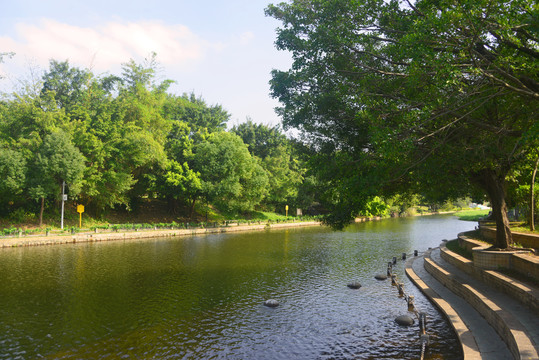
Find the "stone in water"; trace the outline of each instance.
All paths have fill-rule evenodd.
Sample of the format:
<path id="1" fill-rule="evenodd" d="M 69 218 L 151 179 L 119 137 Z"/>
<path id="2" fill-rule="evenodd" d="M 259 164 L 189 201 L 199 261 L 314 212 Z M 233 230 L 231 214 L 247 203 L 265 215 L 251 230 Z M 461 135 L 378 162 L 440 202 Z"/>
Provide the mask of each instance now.
<path id="1" fill-rule="evenodd" d="M 402 316 L 398 316 L 395 320 L 399 325 L 406 326 L 410 326 L 414 324 L 414 319 L 407 315 L 400 315 Z"/>
<path id="2" fill-rule="evenodd" d="M 276 307 L 280 304 L 279 303 L 277 300 L 273 299 L 269 299 L 264 302 L 264 304 L 265 306 L 270 307 Z"/>

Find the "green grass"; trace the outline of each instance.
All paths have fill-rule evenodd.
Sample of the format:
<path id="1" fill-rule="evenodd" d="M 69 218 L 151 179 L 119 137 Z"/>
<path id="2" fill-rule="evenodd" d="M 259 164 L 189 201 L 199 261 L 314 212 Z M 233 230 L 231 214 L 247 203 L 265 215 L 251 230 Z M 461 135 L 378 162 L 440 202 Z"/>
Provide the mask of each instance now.
<path id="1" fill-rule="evenodd" d="M 460 220 L 469 221 L 476 221 L 480 220 L 489 214 L 490 210 L 486 209 L 487 210 L 467 210 L 458 212 L 455 214 Z"/>
<path id="2" fill-rule="evenodd" d="M 79 231 L 83 231 L 99 229 L 106 231 L 139 230 L 156 228 L 160 229 L 191 227 L 222 225 L 227 221 L 237 222 L 239 224 L 247 224 L 251 222 L 257 221 L 265 223 L 270 222 L 277 222 L 318 220 L 318 217 L 306 216 L 300 218 L 291 216 L 286 217 L 284 215 L 271 212 L 252 212 L 240 215 L 236 214 L 222 214 L 209 207 L 203 205 L 196 210 L 201 209 L 208 214 L 208 221 L 198 221 L 160 222 L 148 221 L 144 222 L 132 221 L 122 221 L 114 223 L 106 221 L 99 221 L 83 215 L 83 228 L 78 230 L 78 218 L 69 224 L 65 223 L 64 232 L 70 232 L 71 228 L 75 228 Z M 47 229 L 57 233 L 60 231 L 57 224 L 49 222 L 41 227 L 34 226 L 30 229 L 23 225 L 13 225 L 0 223 L 0 237 L 5 236 L 14 236 L 18 234 L 20 229 L 24 235 L 33 234 L 45 234 Z"/>
<path id="3" fill-rule="evenodd" d="M 267 212 L 262 211 L 258 212 L 252 212 L 251 215 L 253 220 L 264 220 L 275 221 L 279 220 L 280 221 L 285 220 L 288 218 L 286 216 L 279 214 L 271 212 Z M 294 217 L 288 216 L 289 220 L 290 219 Z"/>
<path id="4" fill-rule="evenodd" d="M 515 226 L 511 226 L 511 230 L 512 232 L 516 232 L 532 234 L 539 234 L 539 229 L 536 225 L 536 227 L 535 231 L 532 232 L 529 227 L 529 226 L 522 224 L 521 225 Z"/>

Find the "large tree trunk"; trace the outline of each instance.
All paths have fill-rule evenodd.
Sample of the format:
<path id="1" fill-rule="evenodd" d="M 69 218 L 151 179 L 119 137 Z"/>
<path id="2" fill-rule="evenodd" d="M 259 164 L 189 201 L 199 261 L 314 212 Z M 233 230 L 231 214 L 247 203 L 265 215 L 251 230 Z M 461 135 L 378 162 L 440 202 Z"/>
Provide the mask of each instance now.
<path id="1" fill-rule="evenodd" d="M 509 248 L 513 243 L 512 236 L 509 225 L 509 221 L 507 215 L 507 210 L 505 188 L 505 176 L 496 174 L 493 170 L 483 170 L 478 175 L 476 179 L 486 192 L 490 199 L 492 210 L 492 214 L 496 222 L 496 237 L 494 246 L 503 249 Z"/>
<path id="2" fill-rule="evenodd" d="M 530 206 L 529 210 L 530 216 L 530 230 L 533 231 L 535 230 L 535 225 L 534 212 L 535 206 L 534 191 L 534 187 L 536 175 L 539 164 L 539 156 L 538 156 L 532 175 L 530 190 Z"/>

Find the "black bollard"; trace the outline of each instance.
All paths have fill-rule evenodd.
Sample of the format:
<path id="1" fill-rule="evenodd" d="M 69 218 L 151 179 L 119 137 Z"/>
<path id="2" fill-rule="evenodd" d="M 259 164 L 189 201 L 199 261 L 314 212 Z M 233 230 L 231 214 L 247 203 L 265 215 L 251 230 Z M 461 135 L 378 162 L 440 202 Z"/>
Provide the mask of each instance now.
<path id="1" fill-rule="evenodd" d="M 414 256 L 416 256 L 417 258 L 418 254 L 418 250 L 414 250 Z"/>
<path id="2" fill-rule="evenodd" d="M 426 327 L 427 317 L 426 313 L 422 313 L 424 312 L 420 313 L 419 314 L 419 325 L 421 334 L 425 334 L 426 332 Z"/>
<path id="3" fill-rule="evenodd" d="M 414 297 L 413 295 L 409 295 L 407 299 L 408 310 L 411 311 L 413 311 L 415 305 L 414 304 Z"/>
<path id="4" fill-rule="evenodd" d="M 406 253 L 402 253 L 402 260 L 406 260 L 407 254 Z"/>
<path id="5" fill-rule="evenodd" d="M 397 260 L 396 256 L 395 258 L 394 256 L 392 262 L 394 264 L 396 264 Z"/>

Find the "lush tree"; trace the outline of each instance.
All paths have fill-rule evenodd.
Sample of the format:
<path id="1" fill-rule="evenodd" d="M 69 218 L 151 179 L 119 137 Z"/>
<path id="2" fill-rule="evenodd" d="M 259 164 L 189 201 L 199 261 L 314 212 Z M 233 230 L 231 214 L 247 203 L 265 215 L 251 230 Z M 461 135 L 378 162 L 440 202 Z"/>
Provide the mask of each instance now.
<path id="1" fill-rule="evenodd" d="M 170 209 L 173 213 L 177 213 L 178 203 L 190 203 L 190 217 L 192 218 L 194 214 L 194 206 L 197 198 L 200 194 L 202 189 L 201 181 L 199 173 L 191 170 L 187 162 L 181 163 L 174 160 L 170 160 L 164 169 L 159 175 L 156 181 L 155 191 L 167 200 Z"/>
<path id="2" fill-rule="evenodd" d="M 295 205 L 299 187 L 302 183 L 304 170 L 301 167 L 301 163 L 298 158 L 294 153 L 294 149 L 290 140 L 282 133 L 278 127 L 271 127 L 261 124 L 254 124 L 250 118 L 248 121 L 233 127 L 232 131 L 242 138 L 243 142 L 247 145 L 251 154 L 262 160 L 260 163 L 267 173 L 269 184 L 268 194 L 264 202 L 282 210 L 286 204 Z"/>
<path id="3" fill-rule="evenodd" d="M 192 94 L 176 95 L 168 93 L 170 81 L 159 81 L 157 58 L 153 55 L 140 65 L 132 60 L 124 64 L 121 76 L 107 75 L 97 76 L 89 70 L 71 66 L 68 62 L 52 60 L 43 77 L 22 91 L 3 98 L 0 104 L 0 168 L 7 175 L 0 180 L 0 207 L 14 200 L 12 207 L 33 206 L 32 200 L 41 200 L 41 219 L 46 205 L 57 202 L 62 182 L 66 181 L 70 195 L 85 205 L 88 212 L 99 216 L 116 207 L 132 210 L 147 197 L 167 200 L 173 213 L 186 205 L 191 207 L 191 216 L 198 199 L 204 199 L 227 211 L 236 212 L 251 210 L 265 199 L 263 206 L 279 206 L 294 202 L 304 173 L 303 162 L 298 160 L 290 141 L 277 128 L 249 125 L 256 128 L 254 142 L 247 147 L 237 135 L 224 132 L 230 116 L 220 105 L 208 105 L 203 99 Z"/>
<path id="4" fill-rule="evenodd" d="M 337 220 L 345 221 L 354 214 L 362 201 L 379 193 L 407 192 L 414 187 L 444 195 L 448 182 L 466 186 L 449 186 L 451 196 L 468 194 L 471 186 L 476 186 L 489 196 L 497 226 L 496 246 L 506 248 L 512 241 L 507 218 L 505 193 L 506 177 L 510 169 L 524 157 L 530 146 L 530 134 L 535 133 L 538 93 L 537 10 L 532 0 L 501 2 L 463 0 L 450 2 L 422 0 L 414 2 L 300 0 L 268 6 L 267 13 L 284 23 L 278 31 L 277 47 L 293 53 L 294 63 L 290 71 L 273 71 L 272 92 L 284 105 L 279 111 L 286 126 L 297 127 L 318 150 L 340 158 L 336 174 L 342 183 L 333 192 L 334 209 L 342 214 Z"/>
<path id="5" fill-rule="evenodd" d="M 43 76 L 43 83 L 41 93 L 43 97 L 53 97 L 58 107 L 64 109 L 68 114 L 75 106 L 83 101 L 83 97 L 89 84 L 92 75 L 89 71 L 70 66 L 68 61 L 61 62 L 54 60 L 50 60 L 49 69 Z"/>
<path id="6" fill-rule="evenodd" d="M 221 131 L 225 129 L 230 117 L 229 113 L 219 105 L 208 106 L 202 98 L 197 97 L 192 93 L 180 96 L 168 95 L 167 100 L 163 106 L 163 116 L 170 120 L 181 121 L 189 125 L 193 132 L 202 131 L 205 129 L 209 132 Z"/>
<path id="7" fill-rule="evenodd" d="M 4 208 L 9 202 L 14 200 L 23 190 L 25 188 L 27 167 L 26 166 L 26 160 L 23 154 L 19 151 L 5 147 L 0 145 L 0 174 L 3 174 L 0 178 L 0 212 L 4 212 Z"/>
<path id="8" fill-rule="evenodd" d="M 131 197 L 130 192 L 136 183 L 133 165 L 140 165 L 142 156 L 140 152 L 145 148 L 138 149 L 136 144 L 137 140 L 125 135 L 136 132 L 139 136 L 144 134 L 137 125 L 130 121 L 124 121 L 126 102 L 118 98 L 121 79 L 114 76 L 96 77 L 92 76 L 82 96 L 82 101 L 72 106 L 72 110 L 69 115 L 69 122 L 65 127 L 72 135 L 73 141 L 88 161 L 84 173 L 82 191 L 80 195 L 81 200 L 86 206 L 88 211 L 98 215 L 109 209 L 120 205 L 129 207 Z M 137 148 L 137 154 L 128 152 L 130 148 Z M 136 163 L 132 162 L 133 157 L 137 158 Z"/>
<path id="9" fill-rule="evenodd" d="M 290 142 L 277 126 L 272 127 L 262 124 L 256 124 L 249 117 L 246 122 L 236 125 L 232 129 L 232 131 L 242 138 L 243 142 L 248 145 L 250 153 L 262 159 L 272 155 L 272 154 L 278 147 L 288 146 Z"/>
<path id="10" fill-rule="evenodd" d="M 172 120 L 172 125 L 165 142 L 165 150 L 167 155 L 168 161 L 167 165 L 156 183 L 156 192 L 167 200 L 170 210 L 175 213 L 180 203 L 189 203 L 190 207 L 190 217 L 194 217 L 194 208 L 201 189 L 200 173 L 193 171 L 190 167 L 189 163 L 193 158 L 193 148 L 196 140 L 198 142 L 205 138 L 205 135 L 198 133 L 193 133 L 190 126 L 186 122 L 177 120 Z"/>
<path id="11" fill-rule="evenodd" d="M 211 133 L 206 140 L 194 146 L 193 169 L 201 174 L 201 193 L 206 199 L 224 210 L 235 212 L 250 211 L 261 202 L 267 192 L 268 179 L 265 171 L 251 155 L 240 137 L 234 134 L 222 131 Z"/>
<path id="12" fill-rule="evenodd" d="M 534 151 L 530 151 L 527 157 L 527 161 L 521 163 L 513 168 L 509 177 L 508 178 L 508 194 L 510 206 L 518 211 L 522 210 L 522 215 L 526 217 L 531 230 L 534 231 L 536 218 L 535 211 L 538 205 L 537 200 L 538 200 L 536 183 L 537 179 L 537 170 L 539 166 L 539 146 Z"/>
<path id="13" fill-rule="evenodd" d="M 44 138 L 43 143 L 37 155 L 30 183 L 30 195 L 37 199 L 41 199 L 40 225 L 42 222 L 44 199 L 49 196 L 59 199 L 59 195 L 62 191 L 62 187 L 64 183 L 68 186 L 70 195 L 75 196 L 80 193 L 85 165 L 85 159 L 78 149 L 72 142 L 68 134 L 59 130 L 48 135 Z"/>

